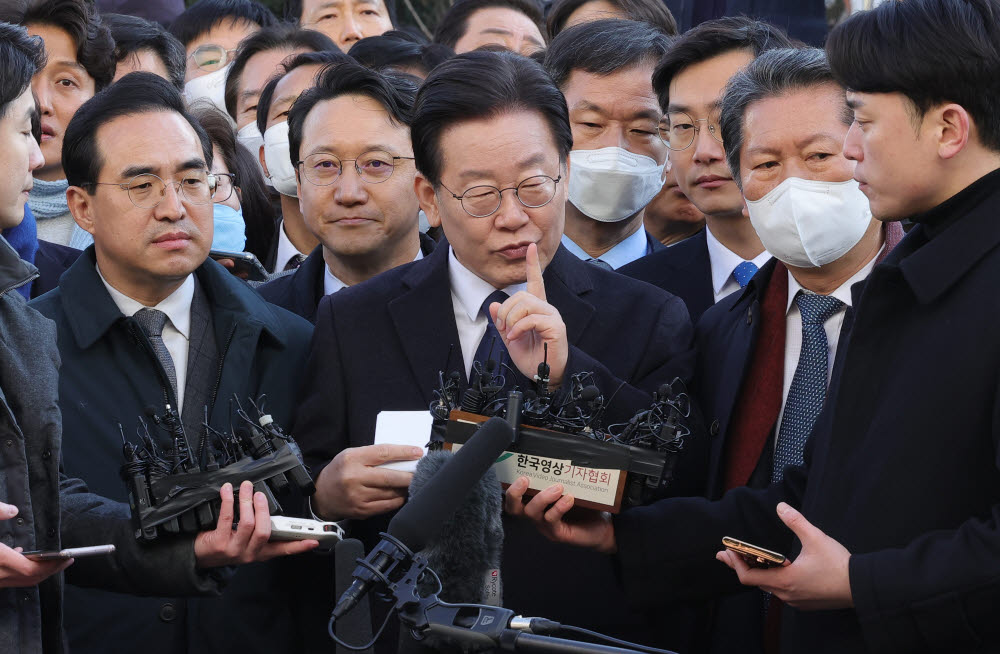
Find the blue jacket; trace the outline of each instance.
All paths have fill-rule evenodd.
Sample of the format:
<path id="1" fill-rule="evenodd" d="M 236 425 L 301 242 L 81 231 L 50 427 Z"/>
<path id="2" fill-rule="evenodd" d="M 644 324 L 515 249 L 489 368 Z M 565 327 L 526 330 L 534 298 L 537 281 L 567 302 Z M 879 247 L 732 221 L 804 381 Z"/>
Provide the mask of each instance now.
<path id="1" fill-rule="evenodd" d="M 135 321 L 122 315 L 96 272 L 93 245 L 62 275 L 58 288 L 32 301 L 33 308 L 55 321 L 62 364 L 59 379 L 59 395 L 64 417 L 64 457 L 67 471 L 84 479 L 95 491 L 119 501 L 127 500 L 126 489 L 118 474 L 123 461 L 120 426 L 131 436 L 148 405 L 162 410 L 164 394 L 158 365 L 133 334 L 141 333 Z M 120 651 L 169 652 L 219 652 L 270 647 L 277 652 L 296 642 L 292 624 L 291 589 L 278 582 L 283 561 L 241 567 L 230 581 L 224 598 L 190 601 L 173 598 L 141 599 L 70 588 L 73 604 L 67 611 L 66 626 L 74 652 L 106 651 L 110 642 Z M 208 423 L 220 430 L 230 429 L 230 398 L 244 400 L 266 395 L 266 405 L 276 422 L 287 430 L 297 398 L 299 373 L 307 355 L 311 326 L 302 319 L 261 300 L 252 290 L 210 259 L 195 272 L 211 308 L 219 359 Z"/>

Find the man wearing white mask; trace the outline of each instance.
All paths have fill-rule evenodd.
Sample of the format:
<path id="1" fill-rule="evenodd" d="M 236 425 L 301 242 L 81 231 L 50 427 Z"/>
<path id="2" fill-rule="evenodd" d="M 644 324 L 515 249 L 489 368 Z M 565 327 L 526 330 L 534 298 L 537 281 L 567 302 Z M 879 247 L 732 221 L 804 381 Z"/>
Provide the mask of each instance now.
<path id="1" fill-rule="evenodd" d="M 225 82 L 233 57 L 240 42 L 261 29 L 276 24 L 277 20 L 271 11 L 255 0 L 199 0 L 180 15 L 170 26 L 170 32 L 184 45 L 186 53 L 186 64 L 184 98 L 189 104 L 205 98 L 226 112 L 225 93 Z"/>
<path id="2" fill-rule="evenodd" d="M 651 80 L 654 68 L 669 46 L 670 38 L 646 23 L 613 19 L 586 23 L 566 30 L 553 40 L 546 53 L 545 66 L 566 97 L 573 134 L 563 245 L 581 259 L 610 271 L 665 247 L 643 229 L 644 209 L 663 187 L 667 149 L 656 133 L 661 114 Z"/>

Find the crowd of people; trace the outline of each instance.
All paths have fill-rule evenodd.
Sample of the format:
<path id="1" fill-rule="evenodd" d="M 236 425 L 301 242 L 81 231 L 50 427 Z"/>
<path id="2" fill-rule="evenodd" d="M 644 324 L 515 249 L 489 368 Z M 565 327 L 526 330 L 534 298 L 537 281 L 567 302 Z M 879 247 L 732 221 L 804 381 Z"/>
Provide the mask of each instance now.
<path id="1" fill-rule="evenodd" d="M 533 389 L 542 360 L 557 398 L 583 373 L 604 394 L 601 421 L 627 423 L 675 378 L 691 391 L 693 430 L 671 485 L 645 504 L 613 514 L 581 507 L 561 484 L 529 493 L 525 476 L 504 491 L 503 606 L 677 652 L 994 652 L 1000 650 L 1000 469 L 1000 343 L 994 335 L 1000 308 L 990 291 L 1000 272 L 1000 0 L 905 0 L 854 5 L 819 50 L 760 18 L 731 15 L 687 25 L 658 0 L 456 0 L 428 38 L 398 24 L 391 0 L 287 0 L 281 18 L 254 0 L 198 0 L 164 26 L 147 18 L 98 10 L 93 0 L 29 0 L 0 7 L 0 595 L 0 648 L 5 652 L 332 652 L 326 624 L 335 601 L 333 564 L 314 541 L 271 542 L 269 500 L 249 482 L 222 485 L 216 527 L 145 543 L 137 541 L 121 475 L 123 439 L 148 415 L 174 409 L 186 434 L 231 430 L 234 398 L 266 398 L 268 413 L 296 439 L 315 481 L 315 495 L 283 503 L 290 514 L 338 522 L 370 549 L 406 500 L 413 474 L 382 464 L 420 459 L 423 448 L 374 442 L 379 412 L 427 410 L 445 376 L 467 389 L 485 360 L 500 356 L 509 388 Z M 720 543 L 729 535 L 788 556 L 782 566 L 761 569 Z M 114 543 L 111 556 L 51 561 L 28 559 L 24 551 Z M 375 649 L 410 652 L 415 643 L 389 628 Z"/>

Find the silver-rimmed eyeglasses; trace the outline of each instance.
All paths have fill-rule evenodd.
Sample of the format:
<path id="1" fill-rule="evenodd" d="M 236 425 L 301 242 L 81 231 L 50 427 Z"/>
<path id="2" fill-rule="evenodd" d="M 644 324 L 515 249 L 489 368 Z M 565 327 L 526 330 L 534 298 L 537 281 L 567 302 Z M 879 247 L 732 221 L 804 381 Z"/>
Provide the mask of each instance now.
<path id="1" fill-rule="evenodd" d="M 709 132 L 717 142 L 722 143 L 722 138 L 719 115 L 717 113 L 707 118 L 695 119 L 685 112 L 675 111 L 667 114 L 664 118 L 665 123 L 658 126 L 658 132 L 661 140 L 670 150 L 683 150 L 691 146 L 694 142 L 698 133 L 702 128 L 697 123 L 704 122 Z"/>
<path id="2" fill-rule="evenodd" d="M 171 185 L 182 201 L 198 205 L 212 204 L 217 188 L 217 176 L 203 172 L 189 172 L 182 180 L 166 182 L 156 175 L 149 173 L 139 174 L 122 183 L 92 182 L 84 186 L 116 186 L 126 191 L 131 202 L 138 208 L 150 209 L 156 207 L 165 197 L 167 184 Z"/>
<path id="3" fill-rule="evenodd" d="M 553 199 L 557 184 L 561 179 L 561 175 L 555 179 L 545 175 L 536 175 L 523 180 L 515 186 L 501 189 L 493 186 L 483 185 L 471 187 L 459 195 L 449 189 L 441 182 L 441 186 L 450 193 L 452 197 L 460 201 L 464 210 L 470 215 L 477 218 L 482 218 L 490 216 L 500 208 L 502 199 L 502 191 L 513 190 L 516 198 L 524 206 L 528 208 L 538 208 L 546 205 Z"/>
<path id="4" fill-rule="evenodd" d="M 356 171 L 360 178 L 367 183 L 374 184 L 385 182 L 392 174 L 399 160 L 413 160 L 414 157 L 396 156 L 381 150 L 373 150 L 364 153 L 353 159 L 341 159 L 330 153 L 319 153 L 313 154 L 295 163 L 302 166 L 302 174 L 307 181 L 317 186 L 328 186 L 337 181 L 343 173 L 343 164 L 353 162 Z"/>

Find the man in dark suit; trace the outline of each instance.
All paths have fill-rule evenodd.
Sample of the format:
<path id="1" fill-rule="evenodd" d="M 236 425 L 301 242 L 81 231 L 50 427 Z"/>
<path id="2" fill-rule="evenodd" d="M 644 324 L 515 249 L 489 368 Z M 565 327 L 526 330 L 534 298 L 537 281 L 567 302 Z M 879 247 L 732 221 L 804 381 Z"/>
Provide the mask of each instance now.
<path id="1" fill-rule="evenodd" d="M 307 110 L 295 113 L 296 121 L 289 120 L 290 156 L 296 168 L 298 198 L 305 225 L 321 242 L 299 268 L 276 278 L 257 289 L 265 299 L 315 322 L 316 309 L 322 297 L 359 283 L 399 265 L 421 259 L 433 249 L 434 241 L 418 232 L 418 204 L 414 189 L 415 174 L 409 130 L 416 87 L 408 80 L 375 72 L 350 61 L 328 71 L 300 98 Z"/>
<path id="2" fill-rule="evenodd" d="M 119 472 L 123 463 L 122 435 L 132 433 L 150 406 L 160 416 L 168 405 L 176 409 L 189 440 L 196 440 L 206 421 L 214 430 L 229 431 L 233 396 L 242 402 L 266 396 L 266 407 L 278 424 L 288 427 L 297 391 L 296 377 L 306 357 L 311 330 L 309 323 L 264 301 L 207 256 L 212 238 L 211 142 L 199 124 L 186 111 L 181 96 L 168 81 L 149 73 L 132 73 L 95 96 L 78 110 L 66 131 L 63 161 L 69 180 L 68 203 L 75 219 L 95 240 L 62 277 L 56 290 L 32 301 L 32 306 L 55 323 L 60 356 L 59 395 L 63 417 L 63 467 L 97 492 L 121 503 L 129 500 Z M 108 641 L 125 650 L 162 652 L 221 651 L 284 647 L 293 638 L 291 596 L 275 561 L 246 567 L 232 575 L 224 597 L 216 599 L 138 598 L 100 591 L 68 587 L 65 620 L 73 651 L 105 651 Z M 264 542 L 260 559 L 303 550 L 301 546 Z M 241 513 L 264 501 L 264 497 L 247 484 L 240 491 Z M 171 438 L 151 425 L 150 432 L 162 448 Z M 220 629 L 218 625 L 247 620 L 240 630 Z M 271 522 L 260 534 L 266 542 Z"/>
<path id="3" fill-rule="evenodd" d="M 403 446 L 371 445 L 379 410 L 426 410 L 438 385 L 438 371 L 457 372 L 464 392 L 474 360 L 484 361 L 491 342 L 504 349 L 516 384 L 526 389 L 547 349 L 552 381 L 558 387 L 576 373 L 593 372 L 594 383 L 610 399 L 608 421 L 627 419 L 651 402 L 651 393 L 663 382 L 690 374 L 690 328 L 681 300 L 582 262 L 560 246 L 566 196 L 567 158 L 572 141 L 564 97 L 538 63 L 510 53 L 475 52 L 462 55 L 436 68 L 418 94 L 411 131 L 417 167 L 417 195 L 432 225 L 442 225 L 447 240 L 427 258 L 392 270 L 320 301 L 312 352 L 305 374 L 308 387 L 293 430 L 319 472 L 312 510 L 326 518 L 359 518 L 358 530 L 371 541 L 390 512 L 403 505 L 411 474 L 374 467 L 388 460 L 418 458 L 421 450 Z M 613 589 L 614 571 L 608 558 L 549 544 L 517 523 L 507 531 L 503 573 L 505 603 L 521 611 L 644 639 L 652 636 L 643 615 L 628 612 Z M 560 610 L 555 595 L 573 597 L 572 605 Z M 550 592 L 536 584 L 539 573 L 552 581 Z M 601 588 L 601 599 L 593 602 L 585 588 Z"/>
<path id="4" fill-rule="evenodd" d="M 564 94 L 569 109 L 574 148 L 569 155 L 573 173 L 569 180 L 565 233 L 561 242 L 571 253 L 588 262 L 608 269 L 617 269 L 664 247 L 643 228 L 644 209 L 662 188 L 667 149 L 656 135 L 660 112 L 650 80 L 656 63 L 667 51 L 670 39 L 658 29 L 645 23 L 619 20 L 587 22 L 561 32 L 546 51 L 545 66 Z"/>
<path id="5" fill-rule="evenodd" d="M 669 150 L 673 173 L 681 190 L 706 217 L 706 227 L 704 231 L 678 244 L 621 269 L 623 274 L 654 284 L 684 299 L 695 324 L 706 309 L 744 286 L 769 257 L 745 215 L 743 198 L 726 165 L 719 125 L 719 101 L 726 83 L 735 73 L 763 51 L 792 45 L 781 31 L 768 24 L 740 17 L 719 19 L 704 23 L 677 39 L 657 67 L 652 81 L 666 118 L 659 132 Z"/>
<path id="6" fill-rule="evenodd" d="M 888 221 L 910 216 L 917 224 L 853 294 L 856 309 L 851 335 L 823 410 L 807 443 L 803 466 L 785 468 L 783 478 L 762 489 L 735 488 L 714 503 L 698 499 L 669 500 L 610 519 L 599 514 L 573 526 L 559 518 L 572 499 L 559 499 L 544 521 L 545 505 L 558 499 L 557 488 L 538 494 L 527 510 L 552 538 L 618 552 L 623 582 L 637 601 L 651 601 L 663 586 L 693 586 L 706 595 L 732 586 L 733 578 L 712 561 L 713 554 L 737 571 L 740 582 L 767 590 L 786 603 L 780 614 L 783 652 L 994 652 L 1000 648 L 1000 632 L 993 611 L 1000 598 L 1000 539 L 996 519 L 1000 498 L 996 417 L 1000 407 L 996 373 L 1000 349 L 994 333 L 1000 310 L 994 289 L 1000 270 L 1000 237 L 994 221 L 1000 202 L 1000 130 L 996 105 L 1000 92 L 1000 4 L 995 0 L 908 0 L 856 15 L 834 30 L 826 46 L 831 66 L 855 114 L 844 144 L 844 156 L 857 162 L 854 174 L 875 215 Z M 733 552 L 717 552 L 722 536 L 731 535 L 789 555 L 790 563 L 774 569 L 754 569 Z"/>

